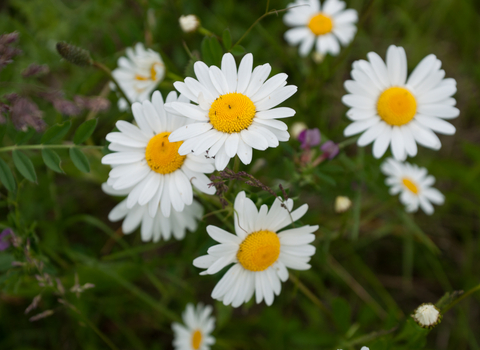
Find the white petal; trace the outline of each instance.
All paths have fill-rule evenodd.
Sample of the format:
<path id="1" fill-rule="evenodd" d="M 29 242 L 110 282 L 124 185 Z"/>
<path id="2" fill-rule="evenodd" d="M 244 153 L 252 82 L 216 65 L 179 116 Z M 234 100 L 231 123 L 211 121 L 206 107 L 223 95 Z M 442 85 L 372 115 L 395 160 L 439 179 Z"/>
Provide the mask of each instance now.
<path id="1" fill-rule="evenodd" d="M 346 137 L 354 135 L 364 131 L 374 126 L 380 122 L 380 118 L 378 116 L 374 116 L 374 117 L 367 119 L 356 121 L 347 126 L 348 127 L 344 130 L 344 134 Z M 365 145 L 368 144 L 367 142 Z"/>
<path id="2" fill-rule="evenodd" d="M 237 83 L 237 69 L 236 65 L 235 60 L 232 54 L 228 53 L 224 55 L 223 56 L 221 66 L 222 71 L 227 81 L 228 87 L 228 92 L 234 92 L 236 91 Z"/>
<path id="3" fill-rule="evenodd" d="M 392 137 L 392 128 L 383 123 L 381 123 L 382 130 L 379 133 L 379 135 L 374 142 L 372 151 L 375 158 L 379 158 L 383 156 L 383 155 L 387 149 L 391 141 Z"/>
<path id="4" fill-rule="evenodd" d="M 238 77 L 237 92 L 240 93 L 244 94 L 249 84 L 251 75 L 252 73 L 253 59 L 253 55 L 249 53 L 244 56 L 240 63 L 238 71 Z"/>
<path id="5" fill-rule="evenodd" d="M 453 125 L 441 119 L 435 117 L 422 115 L 417 115 L 415 118 L 419 123 L 426 127 L 431 129 L 436 132 L 447 135 L 451 135 L 455 134 L 456 129 Z"/>

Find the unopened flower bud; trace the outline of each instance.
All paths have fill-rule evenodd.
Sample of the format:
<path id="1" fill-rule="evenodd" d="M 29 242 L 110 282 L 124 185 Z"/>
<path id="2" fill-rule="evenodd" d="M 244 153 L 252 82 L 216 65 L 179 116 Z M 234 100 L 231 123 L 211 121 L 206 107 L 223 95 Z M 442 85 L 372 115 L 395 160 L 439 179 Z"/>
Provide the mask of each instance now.
<path id="1" fill-rule="evenodd" d="M 325 57 L 325 55 L 315 51 L 312 55 L 312 58 L 315 63 L 318 64 L 322 63 Z"/>
<path id="2" fill-rule="evenodd" d="M 49 71 L 49 67 L 46 65 L 39 65 L 35 63 L 33 63 L 28 67 L 24 70 L 22 72 L 22 77 L 25 78 L 40 76 L 40 75 L 47 74 Z"/>
<path id="3" fill-rule="evenodd" d="M 200 25 L 200 21 L 197 16 L 193 15 L 188 15 L 186 16 L 182 15 L 179 19 L 179 23 L 181 28 L 183 32 L 188 33 L 196 31 Z"/>
<path id="4" fill-rule="evenodd" d="M 432 328 L 436 325 L 441 321 L 442 316 L 436 306 L 430 303 L 424 303 L 417 308 L 412 316 L 417 324 L 424 328 Z"/>
<path id="5" fill-rule="evenodd" d="M 298 138 L 300 134 L 303 130 L 307 129 L 307 125 L 305 123 L 301 122 L 297 122 L 293 123 L 291 128 L 290 129 L 291 134 L 293 138 L 298 139 Z"/>
<path id="6" fill-rule="evenodd" d="M 315 129 L 306 129 L 301 132 L 298 137 L 298 140 L 302 143 L 301 148 L 305 149 L 308 148 L 319 145 L 321 141 L 321 136 L 320 132 L 318 128 L 313 128 Z"/>
<path id="7" fill-rule="evenodd" d="M 336 213 L 342 213 L 346 211 L 350 208 L 352 204 L 351 200 L 347 197 L 343 196 L 337 196 L 335 200 L 334 207 Z"/>
<path id="8" fill-rule="evenodd" d="M 93 64 L 93 61 L 88 51 L 76 46 L 69 44 L 65 42 L 60 42 L 56 44 L 57 51 L 60 55 L 68 61 L 76 65 L 81 66 L 89 66 Z"/>

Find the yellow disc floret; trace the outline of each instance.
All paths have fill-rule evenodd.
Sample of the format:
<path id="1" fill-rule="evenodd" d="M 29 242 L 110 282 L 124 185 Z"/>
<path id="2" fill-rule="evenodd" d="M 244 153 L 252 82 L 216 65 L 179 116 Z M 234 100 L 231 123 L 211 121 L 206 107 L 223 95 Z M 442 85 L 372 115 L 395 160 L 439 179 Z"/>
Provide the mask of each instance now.
<path id="1" fill-rule="evenodd" d="M 262 230 L 264 231 L 259 231 L 249 234 L 241 244 L 237 253 L 237 259 L 244 268 L 250 271 L 263 271 L 277 261 L 280 253 L 280 241 L 276 233 L 268 230 Z"/>
<path id="2" fill-rule="evenodd" d="M 333 23 L 330 17 L 322 13 L 319 13 L 315 15 L 310 19 L 308 26 L 312 33 L 318 36 L 319 35 L 324 35 L 331 32 L 333 28 Z"/>
<path id="3" fill-rule="evenodd" d="M 161 174 L 168 174 L 174 172 L 182 166 L 186 156 L 183 156 L 178 153 L 179 148 L 183 142 L 169 142 L 168 137 L 171 132 L 164 132 L 159 134 L 158 134 L 151 138 L 146 148 L 145 157 L 150 168 L 154 171 Z"/>
<path id="4" fill-rule="evenodd" d="M 418 194 L 419 190 L 416 184 L 409 179 L 408 178 L 404 178 L 403 177 L 402 182 L 407 189 L 409 189 L 412 193 L 417 194 Z"/>
<path id="5" fill-rule="evenodd" d="M 201 343 L 202 339 L 202 335 L 201 331 L 197 329 L 193 334 L 192 339 L 192 348 L 196 350 L 200 348 Z"/>
<path id="6" fill-rule="evenodd" d="M 399 126 L 409 123 L 415 116 L 417 109 L 417 103 L 415 98 L 412 93 L 405 88 L 399 87 L 391 87 L 382 92 L 377 103 L 377 110 L 378 114 L 388 125 Z"/>
<path id="7" fill-rule="evenodd" d="M 218 97 L 212 104 L 209 111 L 210 122 L 216 130 L 227 133 L 237 133 L 247 128 L 252 124 L 256 111 L 254 103 L 246 96 L 240 93 L 228 93 Z"/>

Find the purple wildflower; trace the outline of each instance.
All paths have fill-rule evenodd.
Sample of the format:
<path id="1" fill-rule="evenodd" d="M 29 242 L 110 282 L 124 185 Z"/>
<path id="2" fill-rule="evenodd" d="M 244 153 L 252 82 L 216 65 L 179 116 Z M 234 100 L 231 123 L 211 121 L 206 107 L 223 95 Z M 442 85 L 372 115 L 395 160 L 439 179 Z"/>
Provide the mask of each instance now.
<path id="1" fill-rule="evenodd" d="M 13 236 L 13 232 L 11 228 L 7 228 L 0 233 L 0 251 L 3 251 L 7 249 L 10 245 L 9 238 L 9 236 Z"/>
<path id="2" fill-rule="evenodd" d="M 304 149 L 308 149 L 314 146 L 316 146 L 320 144 L 321 140 L 321 136 L 320 132 L 318 128 L 313 128 L 315 129 L 306 129 L 301 132 L 298 137 L 298 140 L 302 143 L 301 148 Z"/>
<path id="3" fill-rule="evenodd" d="M 339 152 L 339 148 L 337 144 L 330 140 L 328 141 L 327 141 L 321 146 L 321 150 L 324 152 L 323 155 L 326 158 L 330 159 L 330 160 L 337 156 Z"/>

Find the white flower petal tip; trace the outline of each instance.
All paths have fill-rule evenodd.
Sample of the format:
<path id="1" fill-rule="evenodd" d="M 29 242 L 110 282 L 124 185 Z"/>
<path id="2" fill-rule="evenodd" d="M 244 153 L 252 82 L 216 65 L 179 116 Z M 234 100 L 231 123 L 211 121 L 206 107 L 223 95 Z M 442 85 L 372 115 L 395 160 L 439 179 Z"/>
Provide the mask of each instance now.
<path id="1" fill-rule="evenodd" d="M 181 155 L 180 150 L 188 149 L 192 146 L 183 142 L 173 142 L 169 140 L 172 131 L 187 127 L 192 130 L 202 125 L 166 111 L 162 95 L 157 90 L 150 100 L 134 104 L 132 108 L 138 127 L 124 121 L 119 121 L 116 125 L 119 131 L 106 135 L 111 143 L 108 148 L 114 152 L 102 157 L 102 164 L 110 164 L 113 168 L 109 174 L 107 182 L 114 191 L 122 191 L 122 195 L 127 195 L 126 206 L 137 219 L 124 220 L 130 222 L 136 222 L 132 230 L 142 221 L 142 238 L 149 241 L 146 237 L 160 237 L 160 226 L 147 220 L 156 219 L 155 223 L 169 221 L 162 226 L 162 230 L 168 232 L 169 237 L 172 231 L 177 238 L 183 238 L 186 228 L 196 227 L 196 217 L 185 208 L 193 203 L 193 186 L 200 191 L 212 195 L 216 189 L 208 187 L 211 181 L 205 174 L 214 172 L 214 159 L 207 158 L 205 154 L 197 155 L 187 152 Z M 166 99 L 171 103 L 181 103 L 182 99 L 175 92 L 171 92 Z M 147 211 L 150 219 L 142 216 Z M 181 222 L 183 213 L 187 217 Z"/>
<path id="2" fill-rule="evenodd" d="M 369 61 L 361 60 L 354 62 L 351 73 L 352 79 L 345 82 L 345 88 L 349 94 L 342 96 L 342 102 L 350 108 L 346 116 L 353 121 L 344 131 L 344 136 L 350 136 L 361 133 L 358 143 L 359 147 L 373 143 L 373 153 L 376 158 L 381 158 L 390 146 L 394 158 L 402 161 L 417 154 L 417 144 L 436 150 L 440 149 L 441 142 L 435 133 L 453 135 L 456 131 L 455 127 L 445 120 L 456 118 L 459 114 L 459 110 L 454 107 L 456 101 L 452 97 L 456 91 L 456 81 L 450 78 L 444 80 L 445 72 L 440 69 L 441 63 L 434 55 L 430 55 L 422 60 L 407 79 L 407 61 L 405 51 L 402 47 L 391 45 L 387 51 L 386 63 L 382 60 L 378 54 L 371 52 L 367 55 Z"/>
<path id="3" fill-rule="evenodd" d="M 430 303 L 424 303 L 417 308 L 412 315 L 411 315 L 417 324 L 424 328 L 428 328 L 430 329 L 434 327 L 441 322 L 442 316 L 438 308 L 434 305 Z"/>
<path id="4" fill-rule="evenodd" d="M 249 301 L 255 294 L 257 304 L 264 300 L 267 305 L 273 304 L 275 294 L 279 296 L 281 289 L 281 283 L 287 280 L 289 275 L 287 268 L 299 270 L 306 270 L 311 267 L 308 263 L 315 252 L 315 247 L 310 244 L 315 238 L 314 233 L 319 226 L 303 226 L 280 231 L 302 217 L 306 212 L 309 206 L 304 205 L 293 211 L 293 200 L 283 201 L 277 198 L 269 210 L 265 204 L 258 210 L 252 200 L 246 197 L 245 192 L 241 191 L 237 196 L 234 205 L 235 213 L 234 217 L 235 235 L 212 225 L 207 227 L 208 235 L 220 244 L 209 248 L 207 254 L 194 260 L 193 265 L 206 270 L 199 274 L 213 274 L 232 264 L 212 291 L 212 298 L 222 301 L 226 305 L 237 307 Z"/>
<path id="5" fill-rule="evenodd" d="M 175 350 L 195 350 L 199 349 L 204 350 L 210 350 L 211 345 L 215 344 L 215 338 L 211 334 L 215 327 L 215 318 L 211 315 L 213 310 L 212 306 L 205 306 L 200 302 L 196 307 L 192 304 L 188 304 L 182 315 L 182 317 L 184 324 L 174 323 L 172 324 L 172 328 L 174 335 L 173 346 Z"/>
<path id="6" fill-rule="evenodd" d="M 165 74 L 165 65 L 160 55 L 156 52 L 150 49 L 145 49 L 142 43 L 137 43 L 134 49 L 130 47 L 126 49 L 126 57 L 120 57 L 118 60 L 118 67 L 112 71 L 112 75 L 116 80 L 122 90 L 131 102 L 141 102 L 149 98 L 150 94 L 164 78 Z M 120 110 L 126 110 L 128 106 L 127 102 L 123 98 L 118 101 L 118 106 Z"/>
<path id="7" fill-rule="evenodd" d="M 432 203 L 438 205 L 443 204 L 445 199 L 442 193 L 431 186 L 435 183 L 435 178 L 428 174 L 427 170 L 416 165 L 405 162 L 405 163 L 400 162 L 389 157 L 381 166 L 381 170 L 387 177 L 385 183 L 391 187 L 390 192 L 392 195 L 400 193 L 400 202 L 405 205 L 407 212 L 416 212 L 419 207 L 428 215 L 433 214 L 434 210 Z"/>
<path id="8" fill-rule="evenodd" d="M 287 26 L 293 27 L 286 32 L 284 36 L 285 40 L 292 46 L 299 45 L 299 55 L 303 57 L 307 56 L 315 46 L 315 54 L 313 58 L 316 63 L 321 63 L 325 55 L 329 54 L 335 56 L 339 54 L 341 45 L 346 46 L 353 40 L 357 29 L 355 25 L 358 20 L 358 15 L 356 10 L 350 9 L 344 10 L 346 2 L 334 0 L 326 1 L 322 7 L 319 0 L 297 0 L 289 6 L 283 20 Z"/>
<path id="9" fill-rule="evenodd" d="M 209 157 L 214 158 L 216 170 L 223 170 L 236 154 L 245 165 L 251 162 L 252 149 L 264 150 L 270 147 L 277 147 L 280 141 L 287 141 L 289 137 L 286 124 L 275 119 L 290 117 L 296 113 L 293 109 L 286 107 L 274 108 L 293 95 L 297 90 L 296 86 L 286 85 L 287 75 L 282 73 L 276 75 L 267 80 L 271 67 L 267 64 L 253 68 L 253 54 L 248 54 L 244 56 L 237 68 L 233 55 L 228 53 L 223 56 L 221 68 L 214 66 L 209 67 L 199 60 L 194 66 L 196 79 L 186 78 L 184 82 L 178 82 L 174 85 L 177 90 L 195 104 L 175 102 L 166 104 L 167 109 L 185 117 L 194 120 L 195 124 L 190 124 L 176 130 L 170 137 L 170 142 L 183 140 L 184 144 L 180 150 L 180 154 L 192 153 L 199 156 L 207 151 Z"/>

